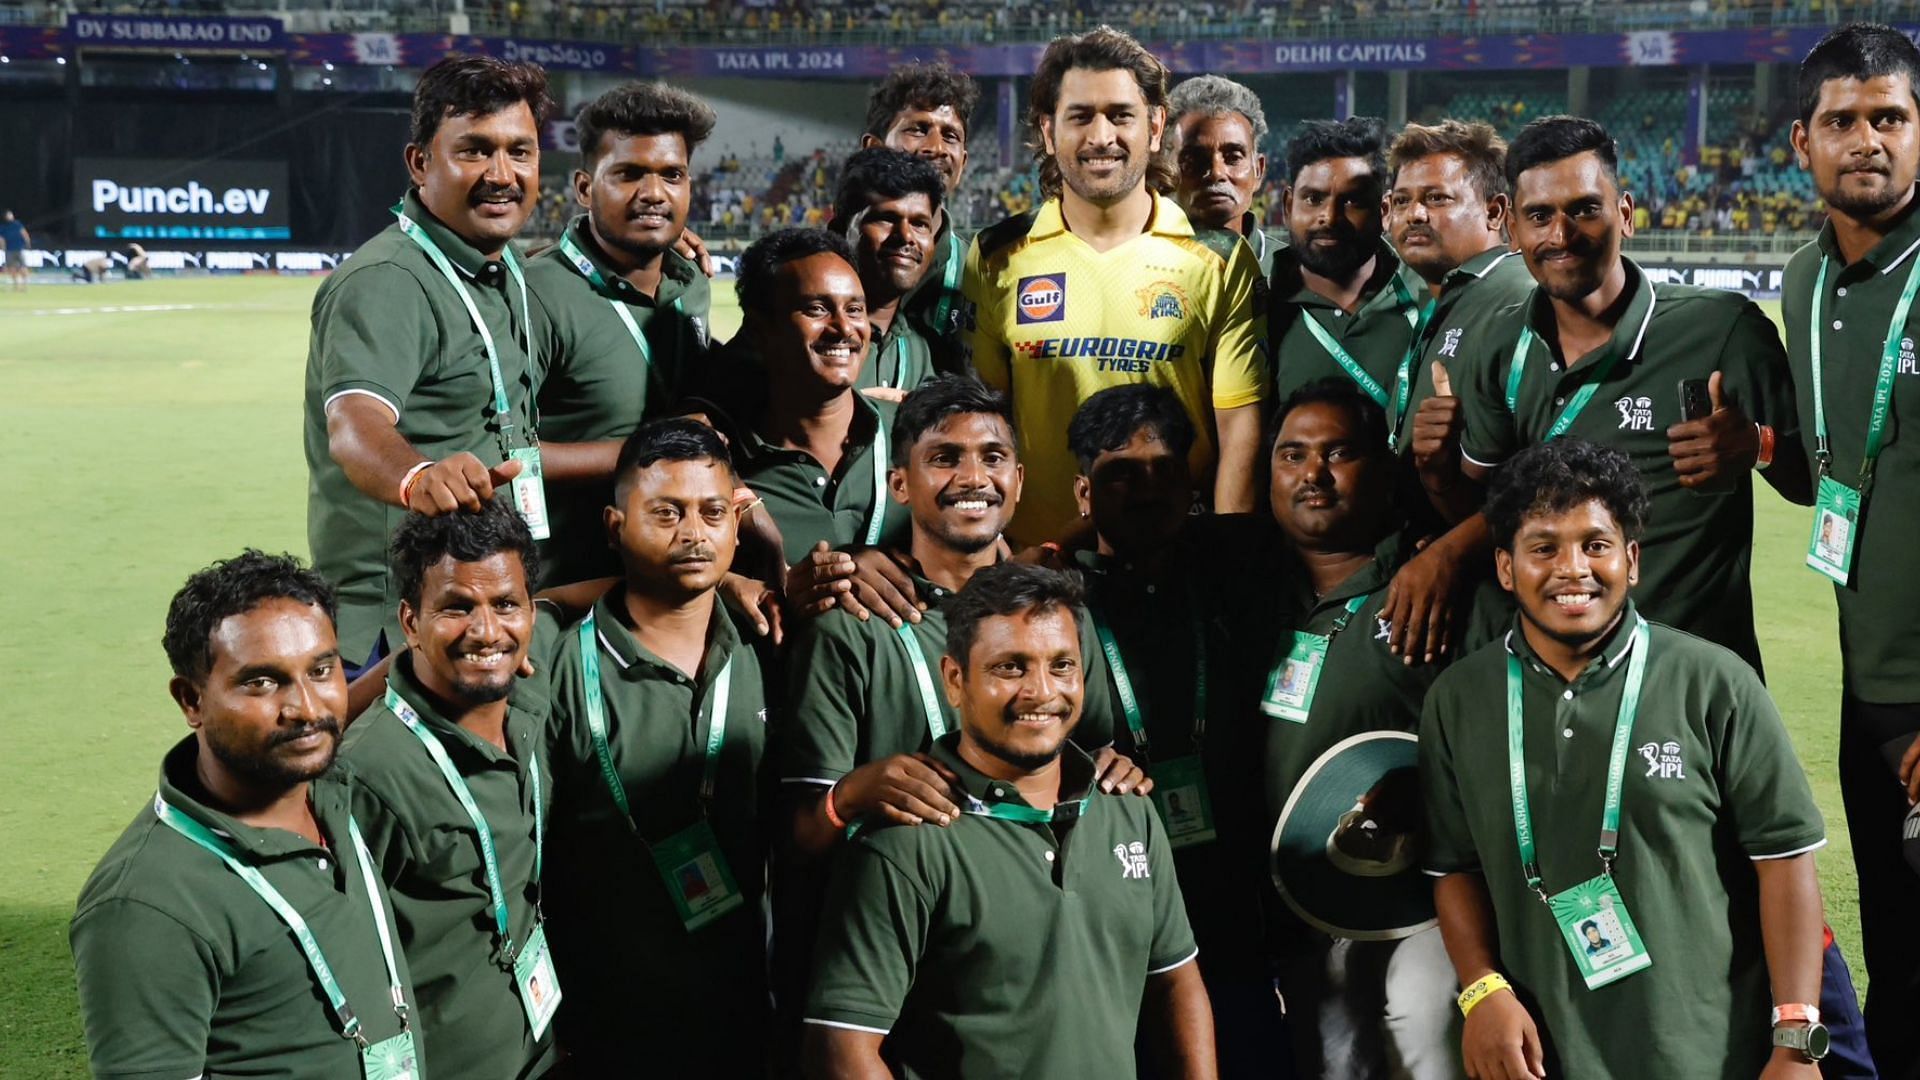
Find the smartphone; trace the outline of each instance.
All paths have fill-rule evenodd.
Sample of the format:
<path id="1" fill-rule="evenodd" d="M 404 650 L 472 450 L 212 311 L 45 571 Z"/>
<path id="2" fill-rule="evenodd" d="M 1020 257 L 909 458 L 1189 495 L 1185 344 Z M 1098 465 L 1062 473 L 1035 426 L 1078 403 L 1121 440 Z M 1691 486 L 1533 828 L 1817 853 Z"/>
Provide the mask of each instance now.
<path id="1" fill-rule="evenodd" d="M 1683 421 L 1691 421 L 1704 418 L 1712 412 L 1711 398 L 1708 379 L 1680 379 L 1679 391 Z"/>

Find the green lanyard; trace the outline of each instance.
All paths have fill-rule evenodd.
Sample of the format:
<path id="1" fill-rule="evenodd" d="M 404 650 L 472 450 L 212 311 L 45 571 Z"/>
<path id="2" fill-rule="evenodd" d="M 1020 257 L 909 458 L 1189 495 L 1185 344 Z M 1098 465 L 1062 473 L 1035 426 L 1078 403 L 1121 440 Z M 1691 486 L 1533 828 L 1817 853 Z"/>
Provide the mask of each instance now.
<path id="1" fill-rule="evenodd" d="M 1078 800 L 1057 803 L 1051 810 L 1043 810 L 1022 804 L 1006 803 L 987 803 L 971 795 L 967 795 L 967 804 L 960 809 L 965 814 L 1024 824 L 1050 824 L 1056 822 L 1070 822 L 1084 816 L 1091 804 L 1092 798 L 1090 794 Z"/>
<path id="2" fill-rule="evenodd" d="M 369 1044 L 361 1029 L 361 1022 L 345 997 L 317 941 L 303 917 L 259 871 L 239 859 L 229 844 L 206 826 L 172 806 L 157 792 L 153 810 L 162 823 L 217 857 L 235 872 L 291 929 L 329 1003 L 340 1026 L 342 1035 L 365 1049 Z M 384 892 L 372 869 L 372 858 L 353 817 L 348 815 L 348 831 L 361 872 L 382 950 L 389 979 L 392 1006 L 403 1031 L 408 1028 L 408 1007 L 387 919 L 380 900 Z"/>
<path id="3" fill-rule="evenodd" d="M 1142 706 L 1135 691 L 1116 638 L 1097 606 L 1089 604 L 1088 610 L 1103 653 L 1108 663 L 1136 751 L 1144 755 L 1150 750 Z M 1207 716 L 1207 695 L 1208 673 L 1204 623 L 1196 617 L 1192 621 L 1194 672 L 1194 712 L 1192 741 L 1197 747 L 1204 739 Z"/>
<path id="4" fill-rule="evenodd" d="M 1620 358 L 1619 352 L 1611 352 L 1593 369 L 1592 378 L 1575 392 L 1542 441 L 1549 441 L 1565 434 L 1593 397 Z M 1517 416 L 1518 397 L 1527 356 L 1537 337 L 1530 326 L 1524 326 L 1513 355 L 1505 392 L 1505 400 L 1509 412 Z M 1650 306 L 1654 300 L 1653 283 L 1649 280 L 1644 283 L 1649 292 Z"/>
<path id="5" fill-rule="evenodd" d="M 639 351 L 650 382 L 663 395 L 667 390 L 658 368 L 653 362 L 649 343 L 633 316 L 628 305 L 610 294 L 613 290 L 599 270 L 575 242 L 570 233 L 563 233 L 560 243 L 561 250 L 574 266 L 603 296 L 623 324 Z M 670 305 L 675 312 L 684 314 L 680 299 L 676 298 Z"/>
<path id="6" fill-rule="evenodd" d="M 1413 364 L 1422 346 L 1422 338 L 1433 314 L 1434 302 L 1418 305 L 1397 273 L 1392 280 L 1398 311 L 1407 317 L 1413 332 L 1408 346 L 1396 370 L 1395 391 L 1391 406 L 1385 390 L 1331 334 L 1308 312 L 1302 312 L 1303 320 L 1312 335 L 1333 360 L 1377 403 L 1392 410 L 1389 438 L 1390 445 L 1404 425 L 1411 399 Z"/>
<path id="7" fill-rule="evenodd" d="M 607 732 L 606 712 L 600 674 L 596 617 L 590 609 L 578 628 L 581 663 L 587 706 L 587 722 L 602 776 L 615 802 L 635 836 L 641 833 L 633 819 L 624 787 L 613 762 Z M 707 815 L 716 787 L 719 762 L 723 746 L 730 695 L 732 657 L 728 658 L 715 681 L 708 718 L 702 779 L 699 795 L 703 817 Z"/>
<path id="8" fill-rule="evenodd" d="M 474 801 L 468 786 L 451 761 L 439 740 L 425 726 L 412 706 L 403 699 L 389 682 L 384 703 L 425 747 L 469 818 L 476 832 L 485 868 L 497 930 L 505 957 L 510 963 L 519 955 L 511 934 L 508 904 L 490 827 Z M 533 881 L 537 885 L 542 875 L 542 851 L 544 843 L 544 820 L 538 760 L 528 762 L 535 829 L 535 852 Z"/>
<path id="9" fill-rule="evenodd" d="M 903 388 L 904 381 L 908 360 L 907 337 L 905 333 L 899 333 L 895 338 L 895 347 L 893 351 L 895 359 L 893 379 L 889 380 L 883 375 L 876 373 L 876 380 L 881 388 Z"/>
<path id="10" fill-rule="evenodd" d="M 1605 873 L 1610 877 L 1617 852 L 1626 763 L 1650 646 L 1649 624 L 1638 617 L 1630 647 L 1632 653 L 1619 706 L 1610 756 L 1598 851 Z M 1507 716 L 1509 771 L 1512 807 L 1521 864 L 1528 888 L 1546 901 L 1547 897 L 1537 859 L 1527 789 L 1524 751 L 1522 670 L 1519 658 L 1509 652 L 1507 660 Z"/>
<path id="11" fill-rule="evenodd" d="M 1891 411 L 1900 337 L 1920 286 L 1920 256 L 1916 256 L 1894 311 L 1883 346 L 1861 469 L 1860 488 L 1863 493 L 1870 487 L 1877 458 L 1881 450 L 1888 418 Z M 1823 293 L 1829 269 L 1829 259 L 1823 256 L 1812 297 L 1809 329 L 1811 374 L 1817 447 L 1816 456 L 1821 476 L 1827 476 L 1832 468 L 1825 414 L 1822 361 L 1824 328 L 1822 324 Z"/>
<path id="12" fill-rule="evenodd" d="M 957 292 L 965 256 L 963 247 L 951 231 L 951 218 L 948 222 L 950 247 L 947 262 L 943 274 L 942 291 L 935 308 L 932 325 L 935 333 L 946 333 L 948 318 Z"/>
<path id="13" fill-rule="evenodd" d="M 1327 644 L 1329 648 L 1335 637 L 1346 628 L 1352 618 L 1366 603 L 1372 594 L 1368 592 L 1364 592 L 1349 599 L 1344 606 L 1344 610 L 1331 627 L 1326 637 Z"/>
<path id="14" fill-rule="evenodd" d="M 406 214 L 401 203 L 392 208 L 405 235 L 424 251 L 460 297 L 482 341 L 488 360 L 495 410 L 500 420 L 499 436 L 504 446 L 511 446 L 512 414 L 497 347 L 486 322 L 479 311 L 470 293 L 447 257 L 421 227 Z M 503 260 L 519 288 L 523 345 L 529 364 L 532 358 L 530 313 L 527 284 L 510 244 L 503 251 Z"/>
<path id="15" fill-rule="evenodd" d="M 930 671 L 917 637 L 912 630 L 911 624 L 904 622 L 895 629 L 911 662 L 928 729 L 932 740 L 937 741 L 947 733 L 947 727 L 937 699 Z"/>
<path id="16" fill-rule="evenodd" d="M 881 539 L 888 500 L 887 479 L 890 464 L 887 440 L 887 427 L 871 404 L 863 402 L 873 412 L 876 428 L 871 450 L 873 477 L 872 503 L 865 539 L 866 546 L 876 546 Z"/>

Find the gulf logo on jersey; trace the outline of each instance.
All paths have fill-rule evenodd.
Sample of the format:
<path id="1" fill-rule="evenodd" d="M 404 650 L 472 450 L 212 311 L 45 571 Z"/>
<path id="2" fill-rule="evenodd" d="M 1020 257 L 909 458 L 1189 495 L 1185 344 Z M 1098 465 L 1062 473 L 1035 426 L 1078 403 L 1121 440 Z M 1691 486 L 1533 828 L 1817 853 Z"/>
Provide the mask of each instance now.
<path id="1" fill-rule="evenodd" d="M 1061 273 L 1026 277 L 1019 280 L 1016 292 L 1017 304 L 1017 324 L 1029 324 L 1061 321 L 1064 317 L 1065 301 L 1065 274 Z"/>

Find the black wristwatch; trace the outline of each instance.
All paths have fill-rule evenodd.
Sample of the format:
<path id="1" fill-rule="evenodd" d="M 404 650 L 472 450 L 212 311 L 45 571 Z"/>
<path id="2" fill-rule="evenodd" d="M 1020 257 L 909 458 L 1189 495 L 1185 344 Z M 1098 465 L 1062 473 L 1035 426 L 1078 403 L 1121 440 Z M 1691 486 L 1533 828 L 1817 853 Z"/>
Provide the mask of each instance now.
<path id="1" fill-rule="evenodd" d="M 1818 1022 L 1805 1026 L 1791 1025 L 1775 1026 L 1772 1031 L 1772 1044 L 1776 1047 L 1784 1047 L 1800 1051 L 1809 1062 L 1817 1063 L 1826 1057 L 1830 1048 L 1830 1036 L 1827 1028 Z"/>

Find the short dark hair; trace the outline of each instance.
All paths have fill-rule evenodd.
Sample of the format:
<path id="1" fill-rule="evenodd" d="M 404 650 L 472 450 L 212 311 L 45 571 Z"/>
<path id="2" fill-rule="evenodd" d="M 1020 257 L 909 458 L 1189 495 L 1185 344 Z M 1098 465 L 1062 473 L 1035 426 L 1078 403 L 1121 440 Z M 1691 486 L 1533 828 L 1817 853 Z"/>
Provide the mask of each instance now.
<path id="1" fill-rule="evenodd" d="M 874 87 L 869 96 L 865 133 L 883 141 L 902 111 L 912 108 L 932 111 L 944 106 L 951 108 L 961 123 L 965 134 L 971 136 L 973 116 L 978 107 L 980 96 L 979 88 L 970 77 L 944 62 L 903 64 L 892 68 L 888 75 Z"/>
<path id="2" fill-rule="evenodd" d="M 1622 451 L 1575 437 L 1566 437 L 1533 446 L 1519 453 L 1498 471 L 1489 488 L 1484 510 L 1496 547 L 1511 550 L 1524 520 L 1535 516 L 1563 513 L 1596 499 L 1610 512 L 1627 540 L 1638 540 L 1643 533 L 1650 506 L 1644 482 L 1629 458 Z"/>
<path id="3" fill-rule="evenodd" d="M 605 136 L 610 133 L 628 137 L 677 134 L 683 138 L 688 155 L 711 135 L 717 121 L 713 109 L 699 98 L 681 89 L 657 82 L 632 82 L 615 87 L 582 107 L 576 115 L 575 122 L 583 169 L 589 171 L 604 151 Z"/>
<path id="4" fill-rule="evenodd" d="M 504 61 L 495 57 L 453 54 L 432 65 L 420 78 L 413 95 L 411 144 L 425 149 L 445 119 L 455 116 L 487 116 L 524 101 L 532 112 L 536 125 L 543 124 L 555 105 L 549 95 L 546 71 L 532 63 Z"/>
<path id="5" fill-rule="evenodd" d="M 832 224 L 843 232 L 858 214 L 867 209 L 873 198 L 896 199 L 923 193 L 929 200 L 931 209 L 937 213 L 941 207 L 945 193 L 945 182 L 936 168 L 924 158 L 886 147 L 869 147 L 850 154 L 841 170 L 832 211 Z"/>
<path id="6" fill-rule="evenodd" d="M 1342 120 L 1311 120 L 1303 122 L 1286 145 L 1287 181 L 1292 184 L 1306 167 L 1321 161 L 1338 158 L 1356 157 L 1365 159 L 1383 190 L 1387 179 L 1385 122 L 1378 118 L 1357 116 Z"/>
<path id="7" fill-rule="evenodd" d="M 712 426 L 681 416 L 644 423 L 622 443 L 614 472 L 616 484 L 634 472 L 645 469 L 660 461 L 685 461 L 712 460 L 732 471 L 732 461 L 728 446 Z"/>
<path id="8" fill-rule="evenodd" d="M 1280 403 L 1271 417 L 1266 443 L 1269 457 L 1273 451 L 1283 424 L 1292 411 L 1307 405 L 1328 404 L 1347 410 L 1357 423 L 1356 443 L 1371 454 L 1375 449 L 1385 453 L 1389 433 L 1385 409 L 1349 378 L 1342 376 L 1330 376 L 1312 381 L 1298 388 Z"/>
<path id="9" fill-rule="evenodd" d="M 1609 178 L 1618 186 L 1618 157 L 1615 141 L 1601 124 L 1589 118 L 1564 115 L 1542 117 L 1528 123 L 1508 145 L 1505 166 L 1506 180 L 1511 188 L 1517 189 L 1519 177 L 1529 169 L 1556 162 L 1588 152 L 1594 152 L 1604 165 Z"/>
<path id="10" fill-rule="evenodd" d="M 1435 125 L 1409 124 L 1393 141 L 1388 153 L 1390 176 L 1396 178 L 1399 171 L 1409 163 L 1432 155 L 1447 154 L 1459 158 L 1466 168 L 1470 180 L 1482 200 L 1509 193 L 1505 170 L 1507 144 L 1490 124 L 1446 119 Z"/>
<path id="11" fill-rule="evenodd" d="M 1086 598 L 1079 574 L 1009 560 L 977 571 L 944 607 L 947 621 L 947 654 L 965 668 L 980 624 L 989 617 L 1005 617 L 1033 611 L 1042 612 L 1065 610 L 1078 631 L 1080 607 Z"/>
<path id="12" fill-rule="evenodd" d="M 266 601 L 285 598 L 323 609 L 330 623 L 337 618 L 337 600 L 333 586 L 291 554 L 271 555 L 250 547 L 234 558 L 218 561 L 191 575 L 171 600 L 166 617 L 162 643 L 174 675 L 199 683 L 207 677 L 213 664 L 211 637 L 225 618 L 249 612 Z"/>
<path id="13" fill-rule="evenodd" d="M 1854 22 L 1830 31 L 1803 58 L 1798 71 L 1799 117 L 1804 124 L 1811 122 L 1823 85 L 1829 80 L 1850 78 L 1863 81 L 1877 77 L 1904 74 L 1908 76 L 1916 101 L 1920 106 L 1920 50 L 1906 34 L 1892 27 L 1876 23 Z"/>
<path id="14" fill-rule="evenodd" d="M 389 560 L 402 600 L 417 607 L 421 601 L 425 571 L 448 556 L 459 562 L 476 562 L 504 552 L 518 555 L 530 588 L 540 575 L 539 551 L 528 527 L 506 490 L 500 490 L 476 512 L 463 509 L 433 517 L 417 512 L 408 514 L 397 527 L 389 543 Z"/>
<path id="15" fill-rule="evenodd" d="M 835 254 L 845 260 L 850 268 L 855 266 L 854 254 L 846 238 L 834 232 L 816 228 L 790 228 L 772 232 L 750 245 L 741 256 L 737 265 L 735 288 L 743 313 L 767 312 L 773 300 L 773 280 L 779 268 L 787 263 L 824 253 Z"/>
<path id="16" fill-rule="evenodd" d="M 1126 70 L 1133 78 L 1149 110 L 1166 108 L 1169 98 L 1170 72 L 1164 63 L 1129 34 L 1104 24 L 1082 34 L 1057 36 L 1047 45 L 1030 84 L 1027 117 L 1029 145 L 1039 172 L 1039 183 L 1044 196 L 1059 195 L 1064 177 L 1053 155 L 1047 151 L 1041 123 L 1051 119 L 1057 107 L 1060 90 L 1067 71 L 1078 69 L 1092 71 Z M 1178 175 L 1167 145 L 1163 144 L 1161 152 L 1150 155 L 1146 180 L 1149 190 L 1162 194 L 1176 190 Z"/>
<path id="17" fill-rule="evenodd" d="M 1100 453 L 1123 448 L 1142 428 L 1149 430 L 1180 458 L 1186 458 L 1196 438 L 1195 428 L 1180 400 L 1169 388 L 1146 384 L 1129 384 L 1105 388 L 1087 398 L 1075 413 L 1067 429 L 1067 445 L 1077 459 L 1082 474 L 1089 474 Z"/>
<path id="18" fill-rule="evenodd" d="M 973 414 L 991 414 L 1001 417 L 1012 430 L 1014 423 L 1011 402 L 1007 395 L 986 385 L 971 375 L 943 374 L 935 376 L 908 393 L 896 411 L 890 442 L 891 461 L 896 465 L 904 463 L 910 455 L 911 449 L 921 436 L 955 416 Z"/>

